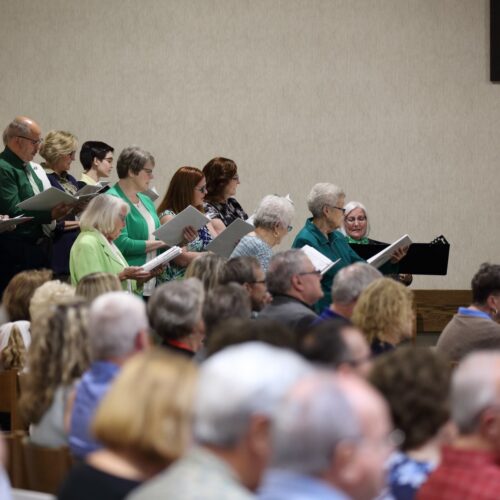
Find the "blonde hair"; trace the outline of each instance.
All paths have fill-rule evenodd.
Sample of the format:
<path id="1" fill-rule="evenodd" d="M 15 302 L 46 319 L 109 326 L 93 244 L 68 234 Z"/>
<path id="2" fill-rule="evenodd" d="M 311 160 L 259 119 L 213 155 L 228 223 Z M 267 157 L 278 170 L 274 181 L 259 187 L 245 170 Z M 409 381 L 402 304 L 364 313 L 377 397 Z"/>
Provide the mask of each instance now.
<path id="1" fill-rule="evenodd" d="M 125 451 L 138 455 L 152 464 L 163 468 L 182 455 L 190 442 L 190 427 L 197 369 L 193 363 L 183 357 L 168 353 L 161 348 L 153 348 L 131 358 L 122 369 L 104 398 L 97 411 L 92 426 L 92 431 L 97 440 L 114 451 Z"/>
<path id="2" fill-rule="evenodd" d="M 377 339 L 384 340 L 388 338 L 398 343 L 411 333 L 412 323 L 414 317 L 413 306 L 413 293 L 403 285 L 390 278 L 380 278 L 369 285 L 361 294 L 355 306 L 351 321 L 363 331 L 369 343 Z"/>
<path id="3" fill-rule="evenodd" d="M 211 290 L 219 284 L 227 259 L 211 252 L 207 252 L 202 254 L 191 262 L 186 269 L 185 278 L 197 278 L 202 282 L 206 292 Z"/>
<path id="4" fill-rule="evenodd" d="M 83 297 L 90 302 L 99 296 L 105 293 L 115 291 L 122 291 L 121 282 L 115 274 L 103 272 L 96 272 L 84 276 L 78 283 L 76 287 L 76 295 Z"/>
<path id="5" fill-rule="evenodd" d="M 50 308 L 46 321 L 33 324 L 31 329 L 32 339 L 29 351 L 28 364 L 28 370 L 20 401 L 21 414 L 27 423 L 38 423 L 52 403 L 56 390 L 61 386 L 69 387 L 88 368 L 90 361 L 87 333 L 88 307 L 87 302 L 80 298 L 62 299 L 57 305 Z"/>
<path id="6" fill-rule="evenodd" d="M 7 344 L 0 352 L 0 365 L 3 370 L 20 370 L 24 367 L 26 360 L 26 347 L 21 333 L 18 326 L 13 322 L 12 326 Z"/>
<path id="7" fill-rule="evenodd" d="M 67 298 L 75 297 L 75 289 L 70 285 L 57 280 L 52 280 L 45 283 L 36 289 L 30 302 L 29 310 L 32 324 L 40 322 L 51 306 Z"/>
<path id="8" fill-rule="evenodd" d="M 33 270 L 23 271 L 15 275 L 10 281 L 4 291 L 2 302 L 10 321 L 24 320 L 29 321 L 30 317 L 29 308 L 31 300 L 36 289 L 52 278 L 52 271 L 47 269 Z"/>
<path id="9" fill-rule="evenodd" d="M 78 146 L 77 138 L 69 132 L 63 131 L 50 131 L 45 138 L 39 150 L 40 155 L 46 160 L 49 165 L 56 163 L 58 159 L 65 155 L 69 155 L 77 150 Z"/>

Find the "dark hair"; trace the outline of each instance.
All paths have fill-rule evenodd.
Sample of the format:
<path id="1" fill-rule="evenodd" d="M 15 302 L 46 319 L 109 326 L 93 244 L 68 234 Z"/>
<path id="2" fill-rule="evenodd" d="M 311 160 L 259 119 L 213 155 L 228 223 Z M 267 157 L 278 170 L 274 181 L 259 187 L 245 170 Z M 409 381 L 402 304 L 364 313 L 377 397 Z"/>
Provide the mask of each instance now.
<path id="1" fill-rule="evenodd" d="M 489 296 L 493 294 L 500 293 L 500 265 L 491 264 L 487 263 L 483 263 L 472 279 L 471 283 L 473 303 L 481 305 L 485 304 Z"/>
<path id="2" fill-rule="evenodd" d="M 313 362 L 336 367 L 345 362 L 348 362 L 350 358 L 349 350 L 342 337 L 341 330 L 346 327 L 353 327 L 349 321 L 341 319 L 332 319 L 321 322 L 308 330 L 303 336 L 299 344 L 299 352 L 307 359 Z"/>
<path id="3" fill-rule="evenodd" d="M 225 285 L 219 285 L 214 288 L 207 294 L 203 307 L 203 317 L 206 327 L 207 335 L 210 335 L 216 325 L 227 319 L 234 318 L 249 319 L 251 315 L 251 304 L 248 294 L 241 284 L 234 283 L 230 283 Z"/>
<path id="4" fill-rule="evenodd" d="M 123 179 L 128 177 L 130 172 L 136 175 L 142 170 L 149 160 L 154 166 L 155 162 L 154 157 L 147 151 L 135 146 L 124 148 L 119 156 L 116 169 L 119 179 Z"/>
<path id="5" fill-rule="evenodd" d="M 82 144 L 79 158 L 85 172 L 91 169 L 94 158 L 102 161 L 105 157 L 108 152 L 114 152 L 114 148 L 107 144 L 103 142 L 97 141 L 87 141 Z"/>
<path id="6" fill-rule="evenodd" d="M 238 257 L 234 257 L 228 260 L 224 265 L 219 283 L 222 284 L 226 284 L 231 282 L 235 282 L 242 285 L 246 283 L 253 283 L 255 280 L 255 269 L 260 268 L 260 262 L 255 256 L 240 256 Z"/>
<path id="7" fill-rule="evenodd" d="M 177 170 L 171 179 L 165 196 L 157 208 L 157 213 L 160 214 L 166 210 L 170 210 L 177 214 L 193 203 L 193 191 L 196 186 L 204 176 L 201 170 L 195 167 L 183 166 Z M 203 206 L 198 206 L 197 209 L 204 213 Z"/>
<path id="8" fill-rule="evenodd" d="M 369 378 L 371 382 L 382 394 L 389 404 L 394 424 L 399 429 L 405 433 L 405 438 L 401 447 L 403 451 L 414 449 L 422 445 L 432 438 L 449 419 L 449 403 L 450 371 L 449 364 L 428 348 L 408 346 L 403 346 L 377 358 L 370 374 Z"/>
<path id="9" fill-rule="evenodd" d="M 210 356 L 218 352 L 227 347 L 251 341 L 261 341 L 277 347 L 295 349 L 296 345 L 295 334 L 283 324 L 270 320 L 260 320 L 232 318 L 217 325 L 208 339 L 207 348 L 207 356 Z"/>
<path id="10" fill-rule="evenodd" d="M 209 161 L 203 168 L 203 174 L 205 175 L 207 183 L 207 192 L 206 201 L 217 201 L 222 197 L 225 188 L 237 173 L 237 167 L 234 161 L 230 159 L 220 157 L 216 157 Z"/>

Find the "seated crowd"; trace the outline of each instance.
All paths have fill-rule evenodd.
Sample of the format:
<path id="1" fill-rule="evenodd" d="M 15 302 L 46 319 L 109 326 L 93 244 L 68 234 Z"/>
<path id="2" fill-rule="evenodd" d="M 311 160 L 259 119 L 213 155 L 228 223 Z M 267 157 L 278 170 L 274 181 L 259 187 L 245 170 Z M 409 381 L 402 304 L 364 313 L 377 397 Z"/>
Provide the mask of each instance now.
<path id="1" fill-rule="evenodd" d="M 240 180 L 235 162 L 225 158 L 213 158 L 202 168 L 182 167 L 176 171 L 157 209 L 148 195 L 155 170 L 155 157 L 138 147 L 124 148 L 117 160 L 118 183 L 84 203 L 58 204 L 50 211 L 23 211 L 16 205 L 52 186 L 72 195 L 85 186 L 104 187 L 112 169 L 115 149 L 100 141 L 84 142 L 79 156 L 84 170 L 79 181 L 68 173 L 78 145 L 75 135 L 55 130 L 42 141 L 40 127 L 32 120 L 19 116 L 4 131 L 5 150 L 0 155 L 0 212 L 4 221 L 22 214 L 31 218 L 0 233 L 2 308 L 0 312 L 0 370 L 19 372 L 21 393 L 18 404 L 29 442 L 39 447 L 68 449 L 74 463 L 55 493 L 63 500 L 234 499 L 292 500 L 317 499 L 394 500 L 459 498 L 496 499 L 500 485 L 500 356 L 499 349 L 500 265 L 482 264 L 472 280 L 472 304 L 462 306 L 441 334 L 436 348 L 417 347 L 412 343 L 415 327 L 414 299 L 406 278 L 397 271 L 406 250 L 396 251 L 389 262 L 378 271 L 357 255 L 354 247 L 367 241 L 366 209 L 356 201 L 344 218 L 345 193 L 332 183 L 313 185 L 307 201 L 311 215 L 287 251 L 274 249 L 291 229 L 295 208 L 289 197 L 265 195 L 251 218 L 234 197 Z M 183 227 L 180 256 L 148 272 L 142 266 L 168 247 L 153 232 L 190 206 L 211 220 L 203 228 Z M 237 219 L 253 222 L 254 228 L 225 257 L 209 251 L 206 247 Z M 307 244 L 337 263 L 323 274 L 302 248 Z M 0 498 L 10 499 L 9 480 L 1 466 L 3 442 L 0 438 Z M 32 162 L 42 143 L 43 167 Z M 11 423 L 7 415 L 0 415 L 5 431 Z"/>

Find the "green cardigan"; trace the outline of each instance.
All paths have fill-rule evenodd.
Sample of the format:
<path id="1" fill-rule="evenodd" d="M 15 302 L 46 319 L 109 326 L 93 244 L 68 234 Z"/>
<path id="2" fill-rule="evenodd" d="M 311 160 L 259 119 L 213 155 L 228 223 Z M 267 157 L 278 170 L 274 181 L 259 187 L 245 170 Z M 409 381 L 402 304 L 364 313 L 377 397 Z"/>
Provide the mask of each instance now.
<path id="1" fill-rule="evenodd" d="M 128 198 L 117 183 L 105 193 L 122 199 L 129 205 L 130 209 L 126 219 L 126 224 L 120 235 L 114 242 L 125 258 L 130 266 L 142 266 L 146 261 L 145 241 L 149 239 L 148 226 L 146 221 L 137 208 Z M 160 221 L 156 213 L 156 209 L 150 198 L 138 192 L 138 197 L 145 206 L 153 218 L 156 229 L 160 227 Z"/>
<path id="2" fill-rule="evenodd" d="M 76 239 L 71 249 L 70 256 L 70 272 L 72 285 L 76 285 L 83 277 L 89 274 L 97 272 L 106 272 L 117 275 L 126 267 L 124 263 L 111 249 L 103 234 L 94 228 L 89 230 L 83 230 Z M 122 281 L 122 287 L 127 291 L 127 281 Z M 132 288 L 135 289 L 135 281 L 132 281 Z"/>

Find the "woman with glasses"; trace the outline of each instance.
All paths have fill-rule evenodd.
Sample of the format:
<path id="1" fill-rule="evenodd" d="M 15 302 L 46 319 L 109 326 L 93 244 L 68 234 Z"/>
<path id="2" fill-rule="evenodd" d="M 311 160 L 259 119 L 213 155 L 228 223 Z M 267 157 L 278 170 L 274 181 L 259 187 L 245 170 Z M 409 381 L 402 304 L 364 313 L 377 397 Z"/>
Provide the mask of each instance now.
<path id="1" fill-rule="evenodd" d="M 140 266 L 129 266 L 125 258 L 114 242 L 120 235 L 125 225 L 130 208 L 126 202 L 119 198 L 102 193 L 93 199 L 82 214 L 80 219 L 81 231 L 71 250 L 70 259 L 71 283 L 76 286 L 86 276 L 96 273 L 110 273 L 118 277 L 124 290 L 134 292 L 138 289 L 136 281 L 143 282 L 152 277 L 150 273 L 145 273 Z"/>
<path id="2" fill-rule="evenodd" d="M 176 171 L 171 180 L 166 193 L 157 210 L 161 223 L 165 224 L 190 205 L 205 214 L 204 201 L 207 190 L 206 179 L 201 170 L 195 167 L 183 166 Z M 173 260 L 158 279 L 163 282 L 184 277 L 187 266 L 203 252 L 207 246 L 217 234 L 216 230 L 212 222 L 210 222 L 197 231 L 190 227 L 185 227 L 184 236 L 187 243 L 183 249 L 183 254 Z"/>
<path id="3" fill-rule="evenodd" d="M 355 201 L 350 201 L 345 207 L 345 214 L 341 231 L 345 234 L 350 245 L 365 244 L 383 244 L 382 242 L 367 238 L 370 230 L 369 220 L 365 206 L 359 202 Z M 413 277 L 411 274 L 395 274 L 392 277 L 407 286 L 411 284 Z"/>
<path id="4" fill-rule="evenodd" d="M 114 148 L 103 142 L 97 141 L 87 141 L 82 146 L 80 152 L 80 162 L 84 168 L 84 172 L 81 176 L 79 183 L 80 188 L 86 185 L 95 185 L 99 184 L 101 178 L 108 179 L 112 170 Z"/>
<path id="5" fill-rule="evenodd" d="M 153 172 L 155 165 L 154 157 L 148 152 L 138 147 L 128 147 L 121 152 L 116 167 L 119 180 L 106 194 L 118 197 L 125 201 L 129 208 L 124 227 L 116 240 L 116 245 L 130 266 L 141 266 L 156 256 L 158 250 L 166 247 L 165 243 L 156 239 L 153 233 L 161 225 L 153 203 L 148 196 L 142 193 L 148 189 L 153 178 Z M 156 284 L 157 279 L 153 278 L 144 284 L 143 295 L 149 298 Z"/>
<path id="6" fill-rule="evenodd" d="M 46 136 L 40 148 L 39 153 L 46 161 L 41 163 L 52 186 L 73 196 L 78 190 L 78 181 L 69 172 L 71 165 L 75 158 L 75 152 L 78 147 L 77 138 L 69 132 L 63 131 L 51 131 Z M 71 248 L 79 233 L 79 223 L 74 214 L 70 213 L 62 220 L 56 222 L 54 228 L 51 262 L 51 266 L 54 272 L 54 278 L 69 281 L 69 257 Z"/>
<path id="7" fill-rule="evenodd" d="M 214 220 L 214 225 L 218 233 L 223 230 L 238 218 L 245 220 L 249 217 L 234 197 L 236 193 L 237 187 L 240 183 L 237 167 L 234 161 L 226 158 L 216 157 L 209 161 L 203 169 L 203 173 L 206 177 L 207 193 L 205 200 L 205 210 L 208 217 Z"/>
<path id="8" fill-rule="evenodd" d="M 291 224 L 295 211 L 291 200 L 286 197 L 282 197 L 274 195 L 268 195 L 261 201 L 257 210 L 253 221 L 255 230 L 242 238 L 232 253 L 230 257 L 249 256 L 253 256 L 258 259 L 264 271 L 267 272 L 272 254 L 272 248 L 280 244 L 285 235 L 292 230 Z"/>

